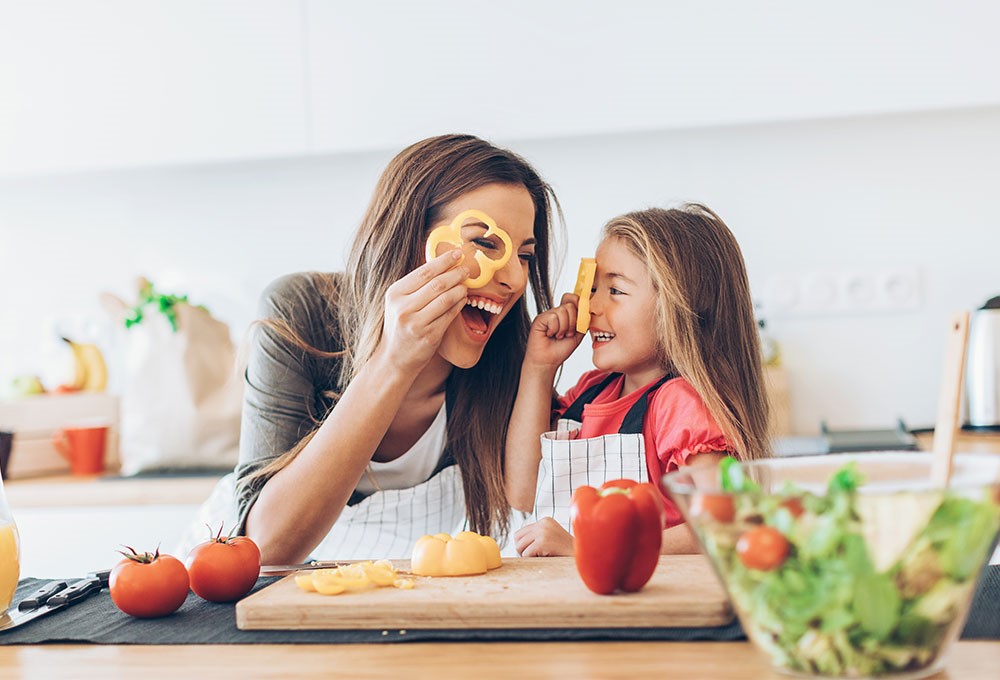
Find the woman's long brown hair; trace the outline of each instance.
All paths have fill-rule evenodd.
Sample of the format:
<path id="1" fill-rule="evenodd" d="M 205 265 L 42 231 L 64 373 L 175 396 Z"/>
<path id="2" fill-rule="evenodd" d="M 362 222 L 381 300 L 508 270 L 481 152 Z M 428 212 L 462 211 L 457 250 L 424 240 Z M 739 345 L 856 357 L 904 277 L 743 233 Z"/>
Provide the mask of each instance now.
<path id="1" fill-rule="evenodd" d="M 529 287 L 534 309 L 528 310 L 527 293 L 518 301 L 492 334 L 477 365 L 467 369 L 454 368 L 448 382 L 447 447 L 460 469 L 465 493 L 467 518 L 472 531 L 503 537 L 509 528 L 509 509 L 503 485 L 503 448 L 532 315 L 552 307 L 550 268 L 553 252 L 552 206 L 559 210 L 553 191 L 524 159 L 513 153 L 470 135 L 446 135 L 423 140 L 403 150 L 386 166 L 355 236 L 342 282 L 331 291 L 338 307 L 337 327 L 331 329 L 331 336 L 342 338 L 342 353 L 315 352 L 324 356 L 340 355 L 340 376 L 331 376 L 332 393 L 342 392 L 372 355 L 381 340 L 385 312 L 384 301 L 388 287 L 424 262 L 424 243 L 431 227 L 436 224 L 445 205 L 463 194 L 489 184 L 519 185 L 529 190 L 535 209 L 534 227 L 535 255 L 529 265 Z M 315 434 L 315 428 L 290 450 L 240 483 L 242 487 L 262 482 L 289 464 Z M 276 323 L 271 328 L 300 347 L 304 344 L 289 325 Z"/>
<path id="2" fill-rule="evenodd" d="M 630 213 L 611 220 L 603 229 L 603 238 L 620 238 L 634 254 L 647 264 L 658 299 L 656 324 L 663 368 L 684 377 L 695 389 L 740 457 L 751 459 L 770 456 L 771 448 L 768 433 L 769 406 L 764 388 L 760 347 L 744 260 L 735 237 L 717 214 L 701 204 L 686 204 L 677 209 L 651 209 Z"/>

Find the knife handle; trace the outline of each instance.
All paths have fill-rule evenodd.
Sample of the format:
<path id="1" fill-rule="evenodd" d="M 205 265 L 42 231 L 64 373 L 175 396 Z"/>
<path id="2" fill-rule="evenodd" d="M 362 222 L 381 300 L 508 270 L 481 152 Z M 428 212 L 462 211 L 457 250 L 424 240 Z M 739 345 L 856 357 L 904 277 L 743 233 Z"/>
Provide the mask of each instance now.
<path id="1" fill-rule="evenodd" d="M 66 581 L 54 581 L 48 583 L 21 601 L 18 605 L 18 610 L 23 611 L 32 610 L 42 606 L 53 596 L 67 587 Z"/>
<path id="2" fill-rule="evenodd" d="M 100 582 L 102 587 L 108 587 L 111 569 L 106 569 L 99 571 L 91 572 L 87 574 L 87 578 L 97 578 Z"/>
<path id="3" fill-rule="evenodd" d="M 89 578 L 75 582 L 66 589 L 61 591 L 49 598 L 47 604 L 51 606 L 57 606 L 71 604 L 76 602 L 90 594 L 101 589 L 101 584 L 99 578 Z"/>

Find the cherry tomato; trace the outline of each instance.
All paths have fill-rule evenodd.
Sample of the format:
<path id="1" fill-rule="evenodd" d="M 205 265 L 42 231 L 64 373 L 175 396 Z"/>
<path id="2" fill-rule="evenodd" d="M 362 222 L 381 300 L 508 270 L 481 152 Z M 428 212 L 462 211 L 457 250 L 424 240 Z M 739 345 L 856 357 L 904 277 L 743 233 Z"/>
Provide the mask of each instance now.
<path id="1" fill-rule="evenodd" d="M 803 514 L 804 510 L 801 499 L 797 497 L 791 497 L 780 502 L 780 506 L 786 508 L 791 515 L 795 518 L 799 517 Z"/>
<path id="2" fill-rule="evenodd" d="M 260 550 L 253 540 L 247 537 L 222 537 L 220 528 L 219 534 L 194 547 L 188 555 L 186 563 L 190 576 L 192 590 L 203 599 L 213 602 L 228 602 L 240 599 L 252 589 L 258 579 L 261 563 Z"/>
<path id="3" fill-rule="evenodd" d="M 770 526 L 758 526 L 744 532 L 739 538 L 736 545 L 736 551 L 744 565 L 749 568 L 764 571 L 773 570 L 782 564 L 787 557 L 789 550 L 789 544 L 786 538 L 776 529 Z"/>
<path id="4" fill-rule="evenodd" d="M 129 615 L 141 618 L 150 618 L 164 616 L 174 612 L 183 604 L 189 591 L 189 580 L 187 571 L 181 561 L 169 555 L 156 553 L 139 553 L 129 547 L 130 554 L 122 552 L 125 557 L 112 570 L 109 579 L 109 589 L 112 600 L 119 609 Z"/>
<path id="5" fill-rule="evenodd" d="M 732 522 L 735 516 L 735 509 L 732 497 L 727 495 L 719 494 L 697 494 L 694 498 L 691 505 L 690 511 L 693 516 L 703 515 L 706 513 L 710 515 L 717 521 L 723 523 L 727 523 Z"/>

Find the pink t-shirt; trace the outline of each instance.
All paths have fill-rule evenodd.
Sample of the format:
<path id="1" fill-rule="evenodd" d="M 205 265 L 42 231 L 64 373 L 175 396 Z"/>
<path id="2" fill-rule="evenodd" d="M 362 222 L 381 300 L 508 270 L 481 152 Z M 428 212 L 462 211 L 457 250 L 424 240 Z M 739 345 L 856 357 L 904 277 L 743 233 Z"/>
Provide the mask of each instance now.
<path id="1" fill-rule="evenodd" d="M 643 427 L 643 437 L 649 480 L 659 489 L 659 481 L 664 474 L 683 465 L 691 455 L 710 452 L 727 452 L 733 449 L 698 394 L 684 378 L 678 377 L 667 381 L 651 394 Z M 591 403 L 584 406 L 582 425 L 578 438 L 589 438 L 618 433 L 628 411 L 653 383 L 636 390 L 625 396 L 620 396 L 625 381 L 623 376 L 611 382 Z M 558 406 L 553 415 L 559 417 L 583 392 L 607 378 L 609 371 L 593 370 L 584 374 L 575 386 L 558 399 Z M 670 499 L 664 495 L 667 513 L 667 527 L 682 523 L 683 517 Z"/>

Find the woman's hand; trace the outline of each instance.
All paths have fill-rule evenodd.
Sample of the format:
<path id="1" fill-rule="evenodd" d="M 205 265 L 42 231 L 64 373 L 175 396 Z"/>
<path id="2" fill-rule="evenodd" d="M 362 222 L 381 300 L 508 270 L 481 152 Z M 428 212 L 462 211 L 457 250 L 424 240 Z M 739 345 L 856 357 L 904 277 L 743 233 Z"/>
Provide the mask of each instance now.
<path id="1" fill-rule="evenodd" d="M 545 517 L 536 522 L 525 526 L 515 533 L 514 537 L 516 550 L 523 557 L 573 556 L 573 538 L 560 524 L 550 517 Z"/>
<path id="2" fill-rule="evenodd" d="M 380 346 L 391 362 L 406 371 L 419 372 L 427 363 L 437 350 L 447 329 L 466 304 L 468 288 L 461 283 L 471 275 L 465 267 L 456 266 L 463 256 L 461 250 L 455 249 L 435 258 L 417 268 L 390 286 L 385 295 L 385 315 Z"/>
<path id="3" fill-rule="evenodd" d="M 541 313 L 535 318 L 530 327 L 525 359 L 525 363 L 552 368 L 557 367 L 566 361 L 579 345 L 584 336 L 576 331 L 578 297 L 570 292 L 563 295 L 559 306 Z"/>

